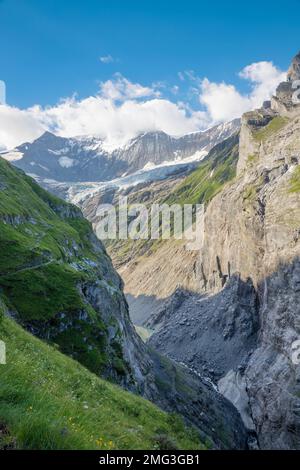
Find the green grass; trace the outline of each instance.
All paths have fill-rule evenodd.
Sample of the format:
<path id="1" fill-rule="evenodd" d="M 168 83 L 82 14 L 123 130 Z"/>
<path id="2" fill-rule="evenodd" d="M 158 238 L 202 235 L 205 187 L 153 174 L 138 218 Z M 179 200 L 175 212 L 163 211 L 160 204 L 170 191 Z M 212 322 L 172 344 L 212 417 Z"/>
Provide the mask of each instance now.
<path id="1" fill-rule="evenodd" d="M 246 201 L 250 202 L 250 203 L 254 201 L 256 197 L 257 193 L 257 187 L 253 185 L 249 184 L 250 185 L 247 185 L 243 193 L 243 200 Z"/>
<path id="2" fill-rule="evenodd" d="M 8 276 L 2 278 L 1 285 L 11 302 L 19 313 L 20 319 L 26 322 L 37 320 L 46 321 L 54 317 L 59 312 L 68 312 L 70 315 L 74 309 L 75 312 L 84 307 L 83 301 L 76 287 L 76 283 L 80 281 L 81 277 L 79 273 L 66 264 L 60 264 L 54 261 L 54 263 L 28 270 Z"/>
<path id="3" fill-rule="evenodd" d="M 236 166 L 238 158 L 238 136 L 234 136 L 221 143 L 214 148 L 196 170 L 189 175 L 171 194 L 164 202 L 171 205 L 176 203 L 181 205 L 188 204 L 207 204 L 223 188 L 225 184 L 233 179 L 236 174 Z"/>
<path id="4" fill-rule="evenodd" d="M 12 320 L 5 317 L 0 324 L 0 339 L 5 341 L 7 349 L 7 365 L 0 365 L 0 427 L 4 425 L 7 432 L 3 446 L 13 442 L 16 448 L 29 449 L 156 449 L 167 445 L 181 449 L 200 449 L 205 448 L 199 442 L 197 432 L 191 428 L 187 429 L 180 418 L 165 413 L 149 402 L 99 378 L 73 360 L 29 334 Z"/>
<path id="5" fill-rule="evenodd" d="M 274 134 L 275 134 L 279 131 L 287 124 L 289 120 L 287 118 L 280 116 L 275 116 L 266 126 L 259 130 L 254 132 L 254 136 L 257 141 L 264 141 L 266 140 Z"/>
<path id="6" fill-rule="evenodd" d="M 298 166 L 297 166 L 294 171 L 292 176 L 290 180 L 289 192 L 292 193 L 296 193 L 300 192 L 300 167 Z"/>
<path id="7" fill-rule="evenodd" d="M 249 155 L 247 159 L 247 165 L 249 166 L 253 166 L 258 162 L 259 156 L 254 154 L 250 155 Z"/>
<path id="8" fill-rule="evenodd" d="M 250 183 L 245 186 L 243 193 L 243 201 L 245 206 L 251 206 L 256 200 L 259 192 L 261 188 L 264 184 L 264 179 L 261 175 L 260 177 L 256 179 L 255 183 Z"/>
<path id="9" fill-rule="evenodd" d="M 103 321 L 100 309 L 95 310 L 83 294 L 83 287 L 101 280 L 108 281 L 114 293 L 111 297 L 111 304 L 119 311 L 122 294 L 119 289 L 119 283 L 116 276 L 109 276 L 110 263 L 104 250 L 96 242 L 90 223 L 84 219 L 79 209 L 46 192 L 20 170 L 13 167 L 0 157 L 0 287 L 7 304 L 18 320 L 25 327 L 34 331 L 36 335 L 57 344 L 63 352 L 71 355 L 93 371 L 99 374 L 115 363 L 117 372 L 124 376 L 126 365 L 122 358 L 110 345 L 107 328 Z M 106 312 L 106 318 L 110 315 Z"/>

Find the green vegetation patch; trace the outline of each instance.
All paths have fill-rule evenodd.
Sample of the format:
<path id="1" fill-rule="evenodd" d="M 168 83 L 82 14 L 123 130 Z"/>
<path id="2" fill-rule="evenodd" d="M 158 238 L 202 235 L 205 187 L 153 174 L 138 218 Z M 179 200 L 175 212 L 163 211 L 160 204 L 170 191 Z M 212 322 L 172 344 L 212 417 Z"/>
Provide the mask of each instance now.
<path id="1" fill-rule="evenodd" d="M 38 336 L 58 345 L 61 351 L 70 355 L 98 374 L 111 370 L 115 362 L 117 374 L 122 375 L 128 370 L 120 352 L 113 349 L 107 340 L 108 332 L 102 320 L 102 313 L 90 304 L 83 292 L 85 287 L 102 279 L 109 266 L 107 256 L 94 236 L 90 223 L 84 219 L 79 209 L 52 195 L 37 185 L 33 180 L 4 160 L 0 159 L 0 291 L 9 308 L 20 323 Z M 119 285 L 114 286 L 112 281 L 112 288 L 117 292 L 112 300 L 119 309 Z"/>
<path id="2" fill-rule="evenodd" d="M 0 339 L 6 342 L 7 350 L 7 365 L 0 365 L 0 422 L 3 429 L 9 430 L 9 441 L 13 440 L 15 447 L 22 449 L 140 449 L 172 448 L 185 449 L 203 449 L 196 432 L 185 427 L 181 419 L 165 413 L 149 402 L 99 378 L 70 358 L 62 354 L 26 332 L 11 319 L 5 318 L 0 327 Z"/>
<path id="3" fill-rule="evenodd" d="M 62 312 L 66 313 L 80 310 L 84 305 L 75 284 L 80 280 L 80 275 L 74 270 L 67 265 L 54 262 L 37 267 L 29 268 L 10 276 L 2 277 L 1 284 L 5 294 L 10 300 L 10 302 L 18 312 L 21 319 L 25 321 L 40 320 L 46 321 L 54 317 L 57 313 Z"/>
<path id="4" fill-rule="evenodd" d="M 238 159 L 238 142 L 240 138 L 236 135 L 217 145 L 212 150 L 196 170 L 189 175 L 171 194 L 164 202 L 170 205 L 176 203 L 181 205 L 188 204 L 206 204 L 223 188 L 225 184 L 232 180 L 236 174 L 236 167 Z"/>
<path id="5" fill-rule="evenodd" d="M 289 192 L 292 193 L 296 193 L 300 192 L 300 166 L 297 166 L 294 171 L 292 176 L 290 180 Z"/>
<path id="6" fill-rule="evenodd" d="M 275 116 L 266 126 L 259 130 L 254 132 L 254 136 L 257 141 L 264 141 L 281 130 L 289 121 L 289 119 L 285 117 L 279 116 Z"/>
<path id="7" fill-rule="evenodd" d="M 253 166 L 258 162 L 259 156 L 256 154 L 252 154 L 248 156 L 247 161 L 247 165 L 251 167 L 252 166 Z"/>

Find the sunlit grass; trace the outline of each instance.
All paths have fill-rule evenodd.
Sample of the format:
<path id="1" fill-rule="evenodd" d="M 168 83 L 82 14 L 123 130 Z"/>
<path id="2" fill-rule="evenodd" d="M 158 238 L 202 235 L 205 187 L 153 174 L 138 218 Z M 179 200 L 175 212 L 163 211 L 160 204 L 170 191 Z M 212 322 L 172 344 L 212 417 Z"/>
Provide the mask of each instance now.
<path id="1" fill-rule="evenodd" d="M 149 402 L 101 379 L 76 362 L 26 332 L 11 319 L 4 318 L 0 325 L 0 337 L 7 345 L 7 365 L 0 365 L 0 423 L 5 425 L 16 442 L 16 447 L 26 449 L 155 449 L 159 444 L 160 436 L 165 436 L 180 449 L 196 449 L 201 447 L 195 430 L 186 429 L 181 419 L 172 415 L 168 415 Z"/>

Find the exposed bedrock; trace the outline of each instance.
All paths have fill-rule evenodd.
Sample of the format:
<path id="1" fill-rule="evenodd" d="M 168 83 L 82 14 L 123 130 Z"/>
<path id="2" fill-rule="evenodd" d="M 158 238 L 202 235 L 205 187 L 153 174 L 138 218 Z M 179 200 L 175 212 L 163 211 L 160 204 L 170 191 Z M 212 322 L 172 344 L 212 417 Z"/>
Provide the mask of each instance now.
<path id="1" fill-rule="evenodd" d="M 236 405 L 248 427 L 255 426 L 260 449 L 300 449 L 300 384 L 299 355 L 295 349 L 300 341 L 300 187 L 300 106 L 291 101 L 291 80 L 299 77 L 299 54 L 294 60 L 288 76 L 289 80 L 278 87 L 276 97 L 261 109 L 243 115 L 242 122 L 237 176 L 207 206 L 205 215 L 203 244 L 198 259 L 198 282 L 203 294 L 182 294 L 182 304 L 174 297 L 164 304 L 147 325 L 157 328 L 149 342 L 171 357 L 206 374 L 218 383 L 219 390 Z"/>

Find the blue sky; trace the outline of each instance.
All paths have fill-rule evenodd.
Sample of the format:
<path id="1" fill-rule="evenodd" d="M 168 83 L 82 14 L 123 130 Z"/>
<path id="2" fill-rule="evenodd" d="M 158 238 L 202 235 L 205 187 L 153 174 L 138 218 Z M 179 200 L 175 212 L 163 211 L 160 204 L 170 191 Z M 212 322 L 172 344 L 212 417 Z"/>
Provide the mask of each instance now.
<path id="1" fill-rule="evenodd" d="M 105 81 L 117 71 L 134 82 L 149 86 L 154 82 L 163 81 L 172 86 L 183 85 L 178 78 L 178 71 L 194 70 L 198 77 L 207 77 L 213 81 L 224 81 L 237 84 L 240 89 L 246 88 L 248 83 L 239 81 L 237 73 L 248 64 L 259 61 L 271 60 L 282 69 L 286 69 L 291 58 L 300 48 L 299 32 L 300 2 L 291 0 L 285 4 L 279 1 L 223 2 L 216 1 L 136 0 L 0 0 L 1 42 L 0 78 L 6 82 L 8 104 L 25 107 L 38 103 L 42 105 L 53 105 L 62 97 L 70 96 L 75 92 L 82 98 L 96 93 L 99 81 Z M 115 60 L 109 63 L 102 63 L 98 58 L 110 56 Z"/>
<path id="2" fill-rule="evenodd" d="M 102 139 L 109 150 L 125 144 L 142 132 L 161 130 L 172 135 L 180 135 L 205 129 L 221 122 L 228 122 L 247 111 L 258 107 L 275 92 L 278 83 L 286 79 L 285 73 L 292 57 L 300 50 L 299 27 L 300 1 L 291 0 L 285 4 L 278 1 L 241 1 L 147 0 L 0 0 L 0 32 L 1 46 L 0 77 L 6 84 L 6 105 L 0 105 L 0 149 L 10 149 L 26 141 L 32 141 L 47 130 L 63 136 L 96 135 Z"/>

